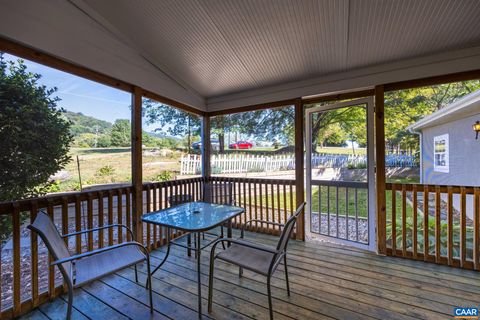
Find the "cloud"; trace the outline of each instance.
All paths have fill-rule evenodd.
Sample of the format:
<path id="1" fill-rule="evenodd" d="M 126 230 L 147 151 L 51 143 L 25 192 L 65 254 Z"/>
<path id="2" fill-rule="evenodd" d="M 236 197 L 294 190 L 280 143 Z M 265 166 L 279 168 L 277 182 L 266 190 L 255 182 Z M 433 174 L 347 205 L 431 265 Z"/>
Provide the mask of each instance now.
<path id="1" fill-rule="evenodd" d="M 68 92 L 68 90 L 62 90 L 57 92 L 58 94 L 62 94 L 67 95 L 78 97 L 88 99 L 99 101 L 107 102 L 117 104 L 124 106 L 128 105 L 129 103 L 125 101 L 120 101 L 109 99 L 103 98 L 96 96 L 91 95 Z M 76 85 L 74 85 L 70 87 L 74 87 Z"/>

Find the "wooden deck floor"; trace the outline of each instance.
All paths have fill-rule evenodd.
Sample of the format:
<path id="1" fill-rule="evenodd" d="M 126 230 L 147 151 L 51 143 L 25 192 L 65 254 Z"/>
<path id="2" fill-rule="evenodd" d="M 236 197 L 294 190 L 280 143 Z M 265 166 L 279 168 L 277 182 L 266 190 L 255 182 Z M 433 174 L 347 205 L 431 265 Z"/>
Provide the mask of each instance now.
<path id="1" fill-rule="evenodd" d="M 477 307 L 480 302 L 480 276 L 478 272 L 457 269 L 398 258 L 382 257 L 357 249 L 326 243 L 309 242 L 305 243 L 292 241 L 289 250 L 289 271 L 292 294 L 290 298 L 286 295 L 283 266 L 279 267 L 272 281 L 274 301 L 275 319 L 452 319 L 454 306 Z M 197 292 L 196 283 L 196 265 L 193 257 L 188 258 L 184 248 L 172 247 L 173 251 L 164 267 L 154 275 L 153 283 L 155 314 L 151 317 L 147 303 L 147 290 L 134 282 L 134 269 L 126 269 L 76 291 L 74 302 L 74 319 L 170 319 L 196 319 Z M 206 311 L 207 284 L 208 278 L 208 251 L 202 255 L 202 275 L 205 319 L 268 319 L 268 312 L 265 279 L 246 270 L 243 278 L 238 278 L 237 268 L 218 261 L 215 275 L 214 310 L 210 315 Z M 61 297 L 50 303 L 46 304 L 26 315 L 24 319 L 64 319 L 66 307 L 65 298 Z M 248 234 L 247 239 L 274 245 L 276 238 L 268 235 Z M 157 265 L 164 254 L 165 247 L 152 253 L 152 265 Z M 145 281 L 145 267 L 139 268 L 141 284 Z"/>

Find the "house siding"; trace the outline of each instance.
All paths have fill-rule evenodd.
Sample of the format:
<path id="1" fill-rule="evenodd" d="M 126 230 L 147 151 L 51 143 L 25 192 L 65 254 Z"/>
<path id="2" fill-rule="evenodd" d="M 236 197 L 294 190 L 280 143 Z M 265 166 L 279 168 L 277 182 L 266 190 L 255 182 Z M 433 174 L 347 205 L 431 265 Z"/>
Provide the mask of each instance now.
<path id="1" fill-rule="evenodd" d="M 480 119 L 480 109 L 478 114 L 428 128 L 422 129 L 422 183 L 427 184 L 452 185 L 469 186 L 480 186 L 480 138 L 475 140 L 475 132 L 471 129 L 474 122 Z M 449 134 L 449 173 L 438 172 L 434 171 L 434 137 L 445 134 Z"/>

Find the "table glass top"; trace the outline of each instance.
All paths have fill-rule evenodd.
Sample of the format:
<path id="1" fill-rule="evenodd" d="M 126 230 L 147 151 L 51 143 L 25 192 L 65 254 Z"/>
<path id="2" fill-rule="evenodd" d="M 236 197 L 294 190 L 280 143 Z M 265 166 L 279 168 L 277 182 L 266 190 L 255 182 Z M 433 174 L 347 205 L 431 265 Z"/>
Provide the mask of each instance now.
<path id="1" fill-rule="evenodd" d="M 208 203 L 202 202 L 190 202 L 161 210 L 149 213 L 142 216 L 142 221 L 146 222 L 188 231 L 194 231 L 207 230 L 244 212 L 243 208 L 234 206 Z"/>

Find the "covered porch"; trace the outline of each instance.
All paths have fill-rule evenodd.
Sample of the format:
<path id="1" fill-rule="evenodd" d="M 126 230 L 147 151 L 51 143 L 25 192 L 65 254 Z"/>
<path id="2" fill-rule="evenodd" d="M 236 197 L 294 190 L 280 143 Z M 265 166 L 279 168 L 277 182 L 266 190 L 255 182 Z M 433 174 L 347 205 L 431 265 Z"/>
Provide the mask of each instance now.
<path id="1" fill-rule="evenodd" d="M 124 185 L 0 202 L 0 213 L 13 227 L 0 264 L 0 318 L 63 319 L 66 308 L 65 285 L 57 268 L 50 264 L 52 257 L 39 237 L 25 229 L 41 209 L 48 213 L 61 234 L 121 223 L 133 229 L 133 239 L 119 228 L 98 231 L 94 236 L 76 236 L 65 244 L 76 254 L 135 239 L 149 250 L 154 268 L 165 254 L 166 228 L 141 222 L 142 215 L 172 206 L 171 197 L 188 195 L 192 201 L 205 201 L 205 184 L 231 186 L 233 202 L 246 211 L 233 220 L 234 237 L 238 237 L 240 227 L 248 220 L 255 219 L 284 224 L 300 204 L 308 202 L 294 230 L 288 251 L 292 296 L 287 297 L 282 264 L 272 278 L 275 319 L 450 319 L 455 307 L 477 307 L 480 299 L 480 186 L 387 182 L 385 105 L 392 92 L 480 79 L 480 7 L 476 1 L 467 1 L 463 6 L 454 1 L 379 3 L 367 1 L 262 1 L 211 1 L 147 2 L 137 6 L 127 2 L 77 0 L 65 2 L 8 2 L 0 14 L 0 50 L 127 92 L 130 98 L 130 180 Z M 130 318 L 193 319 L 197 316 L 196 260 L 177 247 L 153 279 L 154 313 L 150 315 L 145 287 L 146 267 L 139 264 L 140 282 L 136 284 L 133 268 L 124 269 L 75 291 L 74 319 Z M 212 123 L 215 117 L 287 107 L 292 111 L 290 178 L 234 176 L 215 173 L 212 164 Z M 307 108 L 358 101 L 365 104 L 368 158 L 365 165 L 369 182 L 315 181 L 309 174 L 313 160 Z M 142 107 L 146 98 L 201 119 L 201 146 L 192 177 L 159 182 L 148 181 L 144 175 Z M 240 279 L 237 268 L 219 261 L 215 276 L 214 305 L 212 314 L 203 307 L 203 317 L 215 319 L 268 319 L 268 306 L 264 278 L 247 271 Z M 259 222 L 248 227 L 247 239 L 274 246 L 281 228 Z M 207 305 L 208 247 L 201 259 L 203 304 Z M 459 210 L 453 208 L 453 197 L 460 202 Z M 344 230 L 338 228 L 343 218 Z M 180 230 L 171 237 L 183 235 Z M 432 15 L 434 9 L 442 14 Z"/>

